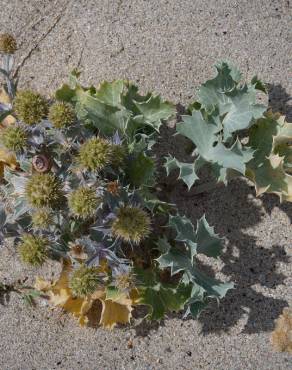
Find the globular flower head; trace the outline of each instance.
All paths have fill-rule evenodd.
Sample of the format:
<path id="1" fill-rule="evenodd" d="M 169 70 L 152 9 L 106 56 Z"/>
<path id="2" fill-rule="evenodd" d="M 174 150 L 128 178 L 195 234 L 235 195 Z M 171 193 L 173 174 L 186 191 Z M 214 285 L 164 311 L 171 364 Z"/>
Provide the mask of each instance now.
<path id="1" fill-rule="evenodd" d="M 100 273 L 98 267 L 88 267 L 83 265 L 74 271 L 70 280 L 69 285 L 71 289 L 74 296 L 79 297 L 84 297 L 95 292 L 99 286 L 101 281 Z"/>
<path id="2" fill-rule="evenodd" d="M 48 111 L 48 105 L 46 100 L 41 95 L 30 90 L 25 90 L 18 92 L 14 101 L 14 108 L 15 112 L 19 119 L 20 119 L 25 123 L 29 125 L 37 124 L 47 115 Z"/>
<path id="3" fill-rule="evenodd" d="M 58 204 L 62 198 L 62 194 L 61 185 L 58 179 L 51 173 L 44 174 L 35 174 L 31 176 L 26 185 L 25 190 L 25 194 L 28 201 L 31 205 L 37 208 L 50 207 L 52 208 L 58 205 Z"/>
<path id="4" fill-rule="evenodd" d="M 26 147 L 27 143 L 27 134 L 25 130 L 21 127 L 20 126 L 10 125 L 5 128 L 1 134 L 1 141 L 4 146 L 8 149 L 13 151 L 18 152 L 22 150 Z"/>
<path id="5" fill-rule="evenodd" d="M 80 217 L 85 219 L 94 215 L 98 206 L 100 201 L 96 194 L 95 190 L 88 187 L 80 187 L 80 188 L 72 192 L 69 197 L 68 202 L 70 211 L 76 216 Z"/>
<path id="6" fill-rule="evenodd" d="M 45 208 L 41 208 L 34 211 L 32 215 L 32 224 L 35 229 L 45 229 L 45 228 L 49 227 L 52 222 L 52 214 L 50 210 Z"/>
<path id="7" fill-rule="evenodd" d="M 119 145 L 113 144 L 112 147 L 112 151 L 111 166 L 113 166 L 115 168 L 123 167 L 125 163 L 125 161 L 127 154 L 127 150 L 125 146 L 123 145 Z"/>
<path id="8" fill-rule="evenodd" d="M 39 266 L 43 264 L 48 257 L 48 249 L 49 243 L 47 239 L 43 237 L 29 234 L 25 234 L 22 238 L 19 247 L 19 251 L 22 262 L 35 266 Z"/>
<path id="9" fill-rule="evenodd" d="M 90 171 L 97 171 L 102 170 L 105 166 L 109 164 L 112 158 L 112 145 L 107 140 L 97 137 L 88 140 L 80 147 L 78 159 L 79 164 L 86 169 Z"/>
<path id="10" fill-rule="evenodd" d="M 15 39 L 12 35 L 7 33 L 2 33 L 4 34 L 0 34 L 0 52 L 7 54 L 14 54 L 17 49 L 17 44 Z"/>
<path id="11" fill-rule="evenodd" d="M 68 127 L 74 123 L 76 118 L 74 109 L 73 108 L 71 104 L 64 102 L 56 102 L 50 107 L 49 112 L 48 118 L 56 128 L 63 128 Z"/>
<path id="12" fill-rule="evenodd" d="M 111 227 L 112 233 L 115 237 L 121 238 L 124 242 L 132 242 L 138 244 L 149 235 L 150 231 L 150 225 L 151 221 L 148 215 L 145 211 L 138 207 L 130 206 L 121 206 L 117 211 L 116 218 L 113 222 Z"/>

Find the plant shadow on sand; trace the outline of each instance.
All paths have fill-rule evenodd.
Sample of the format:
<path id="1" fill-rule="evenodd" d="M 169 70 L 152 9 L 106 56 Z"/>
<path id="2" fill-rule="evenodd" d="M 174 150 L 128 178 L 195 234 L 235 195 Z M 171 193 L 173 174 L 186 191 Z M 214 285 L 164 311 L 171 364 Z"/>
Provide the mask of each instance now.
<path id="1" fill-rule="evenodd" d="M 220 260 L 225 264 L 220 271 L 231 281 L 235 282 L 235 289 L 229 291 L 225 298 L 221 300 L 219 305 L 213 300 L 197 319 L 202 325 L 202 334 L 227 332 L 243 318 L 245 322 L 242 332 L 247 333 L 255 333 L 273 330 L 275 320 L 289 303 L 284 299 L 274 298 L 262 293 L 255 286 L 261 289 L 275 289 L 280 285 L 285 285 L 286 276 L 278 270 L 278 263 L 288 264 L 290 261 L 283 245 L 283 236 L 281 246 L 271 242 L 273 234 L 277 233 L 277 224 L 269 230 L 270 235 L 261 236 L 262 245 L 259 244 L 256 229 L 268 212 L 269 216 L 275 207 L 283 211 L 292 221 L 292 203 L 286 203 L 280 204 L 278 196 L 270 194 L 261 196 L 259 201 L 255 201 L 255 194 L 254 187 L 241 177 L 232 181 L 226 186 L 219 186 L 212 191 L 191 196 L 187 196 L 188 190 L 180 181 L 167 195 L 168 185 L 174 183 L 176 173 L 165 179 L 165 174 L 162 169 L 159 174 L 161 182 L 166 184 L 163 193 L 165 199 L 178 205 L 179 211 L 189 217 L 195 223 L 205 213 L 209 224 L 215 227 L 215 231 L 226 238 L 226 246 Z M 163 130 L 161 140 L 156 150 L 158 157 L 163 164 L 163 158 L 169 153 L 175 153 L 180 160 L 186 160 L 185 151 L 186 142 L 184 138 L 172 136 L 175 131 Z M 290 104 L 291 98 L 280 85 L 269 85 L 269 100 L 272 111 L 286 114 L 289 121 L 292 113 Z M 137 334 L 144 335 L 150 330 L 155 330 L 156 326 L 145 324 L 138 327 Z M 215 275 L 213 269 L 208 266 L 201 266 L 211 277 Z M 266 233 L 263 229 L 259 228 L 258 233 Z M 182 317 L 181 313 L 170 317 Z M 179 110 L 182 114 L 184 109 L 180 106 Z M 289 244 L 289 234 L 285 239 Z M 203 182 L 208 180 L 203 178 Z"/>

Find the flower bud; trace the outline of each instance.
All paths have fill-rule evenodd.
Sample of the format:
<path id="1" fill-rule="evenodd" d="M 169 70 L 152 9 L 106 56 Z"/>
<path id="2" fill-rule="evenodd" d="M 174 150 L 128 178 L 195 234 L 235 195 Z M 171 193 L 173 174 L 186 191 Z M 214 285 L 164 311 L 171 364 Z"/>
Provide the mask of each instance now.
<path id="1" fill-rule="evenodd" d="M 31 176 L 26 185 L 25 192 L 26 197 L 29 203 L 33 206 L 37 208 L 48 207 L 53 208 L 58 205 L 62 198 L 62 194 L 61 185 L 58 179 L 51 173 L 45 174 L 35 174 Z"/>
<path id="2" fill-rule="evenodd" d="M 50 107 L 49 112 L 48 118 L 52 123 L 55 128 L 63 128 L 68 127 L 74 123 L 76 119 L 76 117 L 75 112 L 73 108 L 69 103 L 63 102 L 56 102 Z"/>
<path id="3" fill-rule="evenodd" d="M 145 211 L 138 207 L 128 206 L 124 206 L 119 208 L 117 212 L 117 216 L 112 225 L 111 229 L 114 236 L 120 238 L 126 242 L 132 242 L 138 244 L 149 235 L 150 231 L 150 225 L 151 221 L 148 215 Z"/>
<path id="4" fill-rule="evenodd" d="M 16 114 L 20 120 L 29 125 L 33 125 L 38 123 L 47 115 L 48 111 L 48 105 L 44 97 L 41 96 L 41 95 L 30 90 L 24 90 L 17 93 L 13 105 Z"/>
<path id="5" fill-rule="evenodd" d="M 48 247 L 49 243 L 47 239 L 43 237 L 27 234 L 22 237 L 22 240 L 19 246 L 19 250 L 20 256 L 22 261 L 33 266 L 41 266 L 45 262 L 48 257 Z"/>
<path id="6" fill-rule="evenodd" d="M 70 280 L 69 285 L 71 289 L 74 296 L 79 297 L 85 297 L 90 294 L 94 293 L 94 292 L 99 286 L 101 280 L 99 274 L 99 269 L 96 267 L 88 267 L 83 265 L 78 269 L 74 272 Z"/>

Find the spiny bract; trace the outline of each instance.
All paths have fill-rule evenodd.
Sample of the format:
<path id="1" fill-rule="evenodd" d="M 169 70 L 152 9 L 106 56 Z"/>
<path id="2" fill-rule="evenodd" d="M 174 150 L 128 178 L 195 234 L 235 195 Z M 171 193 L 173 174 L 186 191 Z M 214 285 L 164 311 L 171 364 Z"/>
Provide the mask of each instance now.
<path id="1" fill-rule="evenodd" d="M 47 207 L 55 207 L 62 198 L 62 194 L 61 185 L 58 179 L 51 173 L 45 174 L 35 174 L 31 176 L 26 185 L 25 190 L 25 194 L 28 201 L 31 205 L 38 208 Z"/>
<path id="2" fill-rule="evenodd" d="M 15 112 L 19 119 L 20 119 L 24 122 L 29 125 L 37 124 L 47 115 L 48 111 L 48 105 L 44 97 L 41 96 L 41 95 L 30 90 L 24 90 L 19 92 L 18 92 L 14 101 L 14 108 Z"/>
<path id="3" fill-rule="evenodd" d="M 122 239 L 127 242 L 132 242 L 138 244 L 149 235 L 150 231 L 150 225 L 151 221 L 148 215 L 145 211 L 140 208 L 131 206 L 124 206 L 119 208 L 117 212 L 117 216 L 113 223 L 111 228 L 114 236 Z"/>
<path id="4" fill-rule="evenodd" d="M 102 169 L 111 162 L 112 156 L 112 146 L 107 140 L 97 137 L 88 140 L 80 147 L 78 159 L 79 164 L 86 169 L 92 171 L 97 171 Z"/>
<path id="5" fill-rule="evenodd" d="M 14 54 L 17 49 L 17 44 L 15 39 L 12 35 L 7 33 L 2 33 L 4 34 L 0 34 L 0 52 L 2 52 L 6 54 Z"/>
<path id="6" fill-rule="evenodd" d="M 73 124 L 76 118 L 74 109 L 73 108 L 70 103 L 62 102 L 55 102 L 50 108 L 48 117 L 50 121 L 51 121 L 55 128 L 63 128 L 68 127 Z"/>
<path id="7" fill-rule="evenodd" d="M 84 297 L 88 295 L 93 293 L 98 287 L 100 283 L 99 269 L 95 267 L 88 267 L 83 265 L 75 271 L 72 276 L 69 284 L 71 289 L 74 296 L 80 297 Z"/>
<path id="8" fill-rule="evenodd" d="M 32 224 L 35 229 L 43 229 L 49 227 L 52 222 L 52 215 L 49 209 L 43 208 L 41 209 L 35 210 L 32 215 Z"/>
<path id="9" fill-rule="evenodd" d="M 45 262 L 48 257 L 48 247 L 49 243 L 47 239 L 43 237 L 29 234 L 25 234 L 22 238 L 22 240 L 19 246 L 19 251 L 22 262 L 35 266 L 40 266 Z"/>
<path id="10" fill-rule="evenodd" d="M 93 216 L 95 213 L 99 203 L 99 200 L 96 194 L 95 190 L 88 187 L 80 187 L 80 188 L 72 192 L 69 197 L 68 201 L 69 207 L 72 213 L 76 216 L 78 216 L 84 219 Z"/>
<path id="11" fill-rule="evenodd" d="M 8 149 L 13 151 L 18 152 L 25 148 L 27 144 L 27 134 L 25 130 L 21 127 L 12 125 L 5 128 L 1 135 L 1 141 L 4 146 Z"/>

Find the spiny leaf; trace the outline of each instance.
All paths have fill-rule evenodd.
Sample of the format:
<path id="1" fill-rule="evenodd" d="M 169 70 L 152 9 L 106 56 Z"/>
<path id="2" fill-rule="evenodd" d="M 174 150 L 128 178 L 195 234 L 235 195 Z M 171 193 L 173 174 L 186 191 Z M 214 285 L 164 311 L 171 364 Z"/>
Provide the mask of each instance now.
<path id="1" fill-rule="evenodd" d="M 171 311 L 177 312 L 181 310 L 190 297 L 191 287 L 187 285 L 181 284 L 177 286 L 173 286 L 168 284 L 162 283 L 159 279 L 156 273 L 152 270 L 143 270 L 138 268 L 134 271 L 141 286 L 140 289 L 140 304 L 149 306 L 149 313 L 147 317 L 153 320 L 159 320 L 163 318 L 166 312 Z"/>
<path id="2" fill-rule="evenodd" d="M 147 101 L 139 102 L 135 102 L 136 107 L 143 116 L 145 120 L 146 124 L 150 125 L 152 127 L 158 132 L 163 120 L 166 120 L 175 113 L 175 109 L 172 103 L 167 102 L 162 100 L 160 96 L 156 96 L 152 95 Z"/>
<path id="3" fill-rule="evenodd" d="M 97 89 L 96 94 L 95 92 L 95 97 L 103 103 L 112 106 L 120 106 L 121 102 L 121 97 L 125 86 L 125 82 L 122 80 L 118 80 L 111 82 L 103 81 Z"/>
<path id="4" fill-rule="evenodd" d="M 196 160 L 192 163 L 186 163 L 178 161 L 177 159 L 170 155 L 166 158 L 166 163 L 165 161 L 164 166 L 166 169 L 167 175 L 169 175 L 171 171 L 172 171 L 177 168 L 179 169 L 179 179 L 182 179 L 189 189 L 191 188 L 197 179 L 199 179 L 196 172 L 198 169 L 198 161 Z"/>

